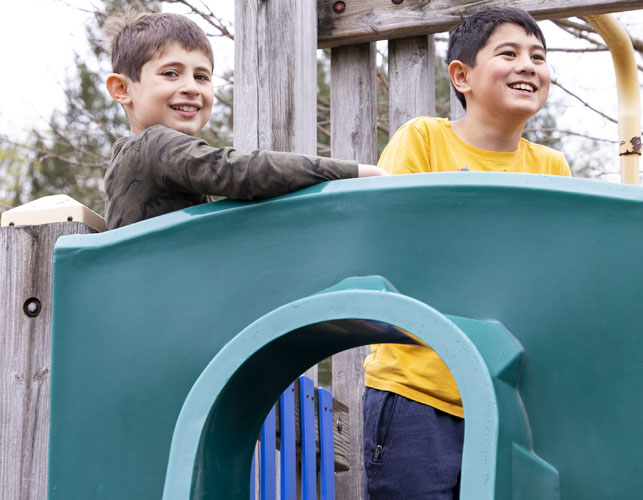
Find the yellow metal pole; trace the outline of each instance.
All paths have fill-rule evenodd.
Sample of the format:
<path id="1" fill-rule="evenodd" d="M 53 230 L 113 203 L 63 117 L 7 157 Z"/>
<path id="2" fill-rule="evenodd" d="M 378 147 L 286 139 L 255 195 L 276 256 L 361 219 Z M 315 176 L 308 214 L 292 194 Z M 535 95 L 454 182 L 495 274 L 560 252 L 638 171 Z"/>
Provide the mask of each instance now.
<path id="1" fill-rule="evenodd" d="M 603 38 L 611 53 L 615 69 L 616 77 L 618 100 L 619 153 L 621 157 L 621 182 L 631 184 L 640 184 L 639 165 L 639 158 L 641 154 L 641 115 L 640 92 L 637 68 L 632 43 L 627 32 L 611 13 L 602 15 L 590 16 L 586 18 L 599 35 Z"/>

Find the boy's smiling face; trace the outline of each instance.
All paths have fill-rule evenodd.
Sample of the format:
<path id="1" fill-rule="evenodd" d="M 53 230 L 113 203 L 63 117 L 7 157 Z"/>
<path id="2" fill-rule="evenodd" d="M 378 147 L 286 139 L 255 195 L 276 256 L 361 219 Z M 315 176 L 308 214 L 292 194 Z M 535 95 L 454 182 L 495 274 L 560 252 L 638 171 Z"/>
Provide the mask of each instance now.
<path id="1" fill-rule="evenodd" d="M 471 90 L 466 94 L 468 113 L 472 107 L 479 107 L 485 112 L 505 116 L 512 115 L 527 118 L 533 115 L 541 109 L 547 99 L 551 78 L 550 72 L 546 60 L 546 51 L 541 41 L 535 35 L 530 35 L 520 26 L 506 22 L 496 28 L 485 45 L 477 54 L 474 68 L 467 67 L 467 81 Z"/>
<path id="2" fill-rule="evenodd" d="M 196 134 L 209 120 L 213 103 L 212 66 L 208 57 L 201 50 L 189 51 L 177 44 L 173 44 L 166 47 L 163 52 L 144 64 L 141 70 L 140 80 L 136 82 L 128 81 L 128 93 L 131 101 L 125 105 L 132 134 L 136 134 L 154 125 L 160 124 L 190 135 Z"/>

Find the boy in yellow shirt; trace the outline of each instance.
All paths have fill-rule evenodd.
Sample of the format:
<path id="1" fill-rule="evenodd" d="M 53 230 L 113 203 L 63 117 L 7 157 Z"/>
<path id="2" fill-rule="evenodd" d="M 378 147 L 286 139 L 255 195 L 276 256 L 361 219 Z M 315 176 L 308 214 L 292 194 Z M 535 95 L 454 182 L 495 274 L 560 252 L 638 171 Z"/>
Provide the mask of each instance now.
<path id="1" fill-rule="evenodd" d="M 531 173 L 570 176 L 570 169 L 562 154 L 547 147 L 529 142 L 521 137 L 527 120 L 541 109 L 547 98 L 551 78 L 546 59 L 545 39 L 534 19 L 526 12 L 513 8 L 488 8 L 463 20 L 450 34 L 447 59 L 451 82 L 466 112 L 464 118 L 452 122 L 441 118 L 420 117 L 408 122 L 396 132 L 382 154 L 378 166 L 393 174 L 448 171 L 486 171 Z M 464 415 L 459 392 L 451 374 L 439 356 L 429 347 L 383 344 L 374 346 L 365 363 L 364 428 L 364 456 L 366 473 L 365 498 L 369 500 L 444 500 L 458 498 L 464 429 Z"/>

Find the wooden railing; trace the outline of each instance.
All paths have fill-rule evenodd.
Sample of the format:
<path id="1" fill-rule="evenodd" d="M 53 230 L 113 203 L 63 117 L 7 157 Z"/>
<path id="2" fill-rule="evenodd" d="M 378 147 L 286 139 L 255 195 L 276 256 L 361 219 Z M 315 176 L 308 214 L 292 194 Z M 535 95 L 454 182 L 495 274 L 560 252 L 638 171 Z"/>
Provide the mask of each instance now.
<path id="1" fill-rule="evenodd" d="M 343 422 L 347 420 L 348 410 L 346 406 L 333 399 L 331 392 L 323 388 L 315 389 L 312 379 L 303 376 L 288 387 L 268 416 L 262 428 L 257 450 L 254 457 L 251 478 L 251 498 L 265 500 L 311 498 L 330 500 L 335 498 L 334 472 L 349 470 L 347 443 L 348 428 L 343 427 Z"/>

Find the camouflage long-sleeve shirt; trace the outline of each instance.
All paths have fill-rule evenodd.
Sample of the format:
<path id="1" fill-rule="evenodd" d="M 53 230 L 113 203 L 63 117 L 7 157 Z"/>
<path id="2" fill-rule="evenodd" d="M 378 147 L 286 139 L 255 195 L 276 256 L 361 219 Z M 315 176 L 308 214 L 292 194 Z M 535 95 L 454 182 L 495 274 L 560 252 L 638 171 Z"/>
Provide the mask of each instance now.
<path id="1" fill-rule="evenodd" d="M 105 209 L 107 228 L 112 229 L 173 211 L 208 202 L 208 196 L 219 196 L 247 200 L 266 198 L 283 194 L 324 181 L 355 177 L 359 174 L 356 162 L 277 152 L 265 152 L 241 153 L 232 148 L 214 148 L 202 140 L 156 124 L 139 134 L 116 141 L 105 179 L 105 188 L 107 196 Z"/>

